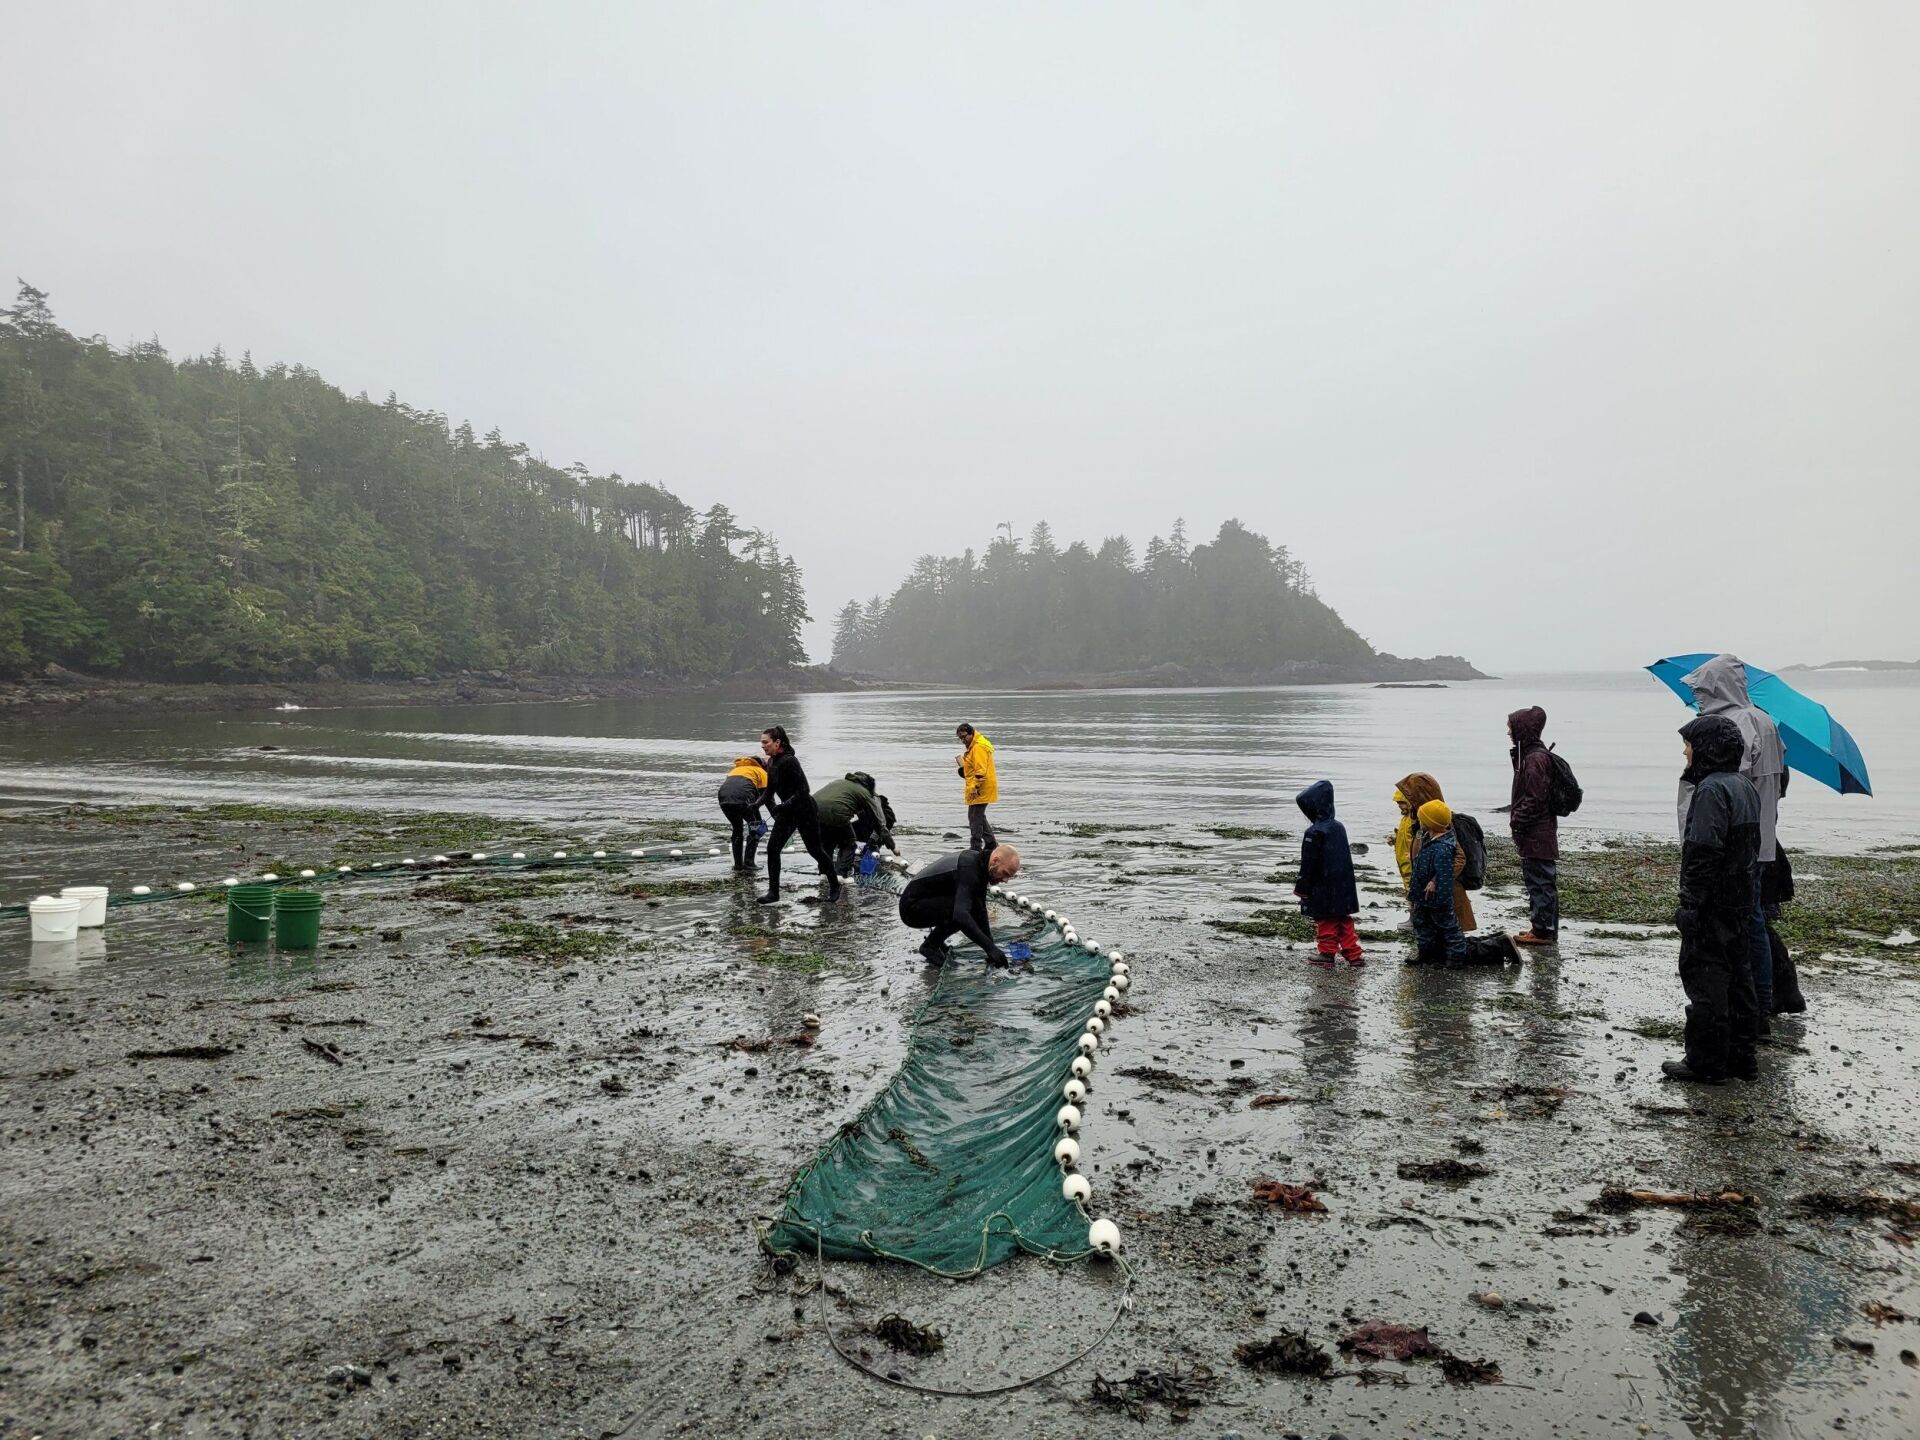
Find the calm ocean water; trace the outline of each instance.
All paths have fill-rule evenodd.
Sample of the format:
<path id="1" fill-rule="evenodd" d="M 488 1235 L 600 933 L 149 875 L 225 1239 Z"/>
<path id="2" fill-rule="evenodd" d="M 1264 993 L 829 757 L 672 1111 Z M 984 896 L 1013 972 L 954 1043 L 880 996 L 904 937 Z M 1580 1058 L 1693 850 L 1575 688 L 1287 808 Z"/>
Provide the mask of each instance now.
<path id="1" fill-rule="evenodd" d="M 1434 772 L 1458 807 L 1489 815 L 1508 795 L 1504 714 L 1527 703 L 1546 707 L 1549 736 L 1571 760 L 1586 789 L 1586 802 L 1567 834 L 1670 833 L 1684 707 L 1649 675 L 1626 673 L 1533 676 L 1423 691 L 1336 687 L 1074 692 L 926 691 L 802 696 L 770 703 L 678 699 L 648 703 L 300 711 L 267 714 L 71 720 L 0 730 L 0 797 L 13 802 L 197 802 L 227 800 L 469 810 L 558 821 L 712 817 L 713 791 L 731 756 L 752 752 L 762 724 L 786 724 L 816 785 L 853 768 L 874 772 L 906 824 L 944 828 L 963 818 L 952 763 L 954 722 L 969 718 L 999 746 L 1004 825 L 1047 819 L 1288 825 L 1297 817 L 1291 796 L 1313 778 L 1331 778 L 1356 839 L 1389 828 L 1393 780 L 1414 768 Z M 1856 850 L 1920 837 L 1920 676 L 1847 672 L 1799 677 L 1856 735 L 1872 771 L 1876 795 L 1840 797 L 1804 779 L 1789 794 L 1781 829 L 1790 844 L 1814 850 Z"/>

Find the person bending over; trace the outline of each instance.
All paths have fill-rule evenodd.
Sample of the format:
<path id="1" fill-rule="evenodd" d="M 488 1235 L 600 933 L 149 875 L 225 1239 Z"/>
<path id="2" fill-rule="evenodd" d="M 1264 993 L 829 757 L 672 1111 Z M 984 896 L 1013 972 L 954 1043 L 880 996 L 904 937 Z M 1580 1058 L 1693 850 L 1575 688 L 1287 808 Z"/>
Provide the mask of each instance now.
<path id="1" fill-rule="evenodd" d="M 990 966 L 1005 967 L 1009 961 L 993 938 L 987 912 L 988 886 L 1009 880 L 1020 871 L 1021 858 L 1011 845 L 998 845 L 987 851 L 971 850 L 949 854 L 927 864 L 907 882 L 899 902 L 899 918 L 907 927 L 929 930 L 918 952 L 933 964 L 949 959 L 945 941 L 954 933 L 962 934 L 983 952 Z"/>
<path id="2" fill-rule="evenodd" d="M 806 850 L 829 883 L 829 902 L 841 898 L 842 889 L 822 844 L 817 809 L 806 776 L 782 726 L 773 726 L 763 731 L 760 744 L 768 760 L 768 804 L 774 816 L 767 851 L 768 890 L 758 903 L 771 904 L 779 902 L 781 855 L 788 840 L 797 832 Z"/>
<path id="3" fill-rule="evenodd" d="M 841 779 L 825 784 L 814 795 L 823 847 L 832 855 L 835 873 L 844 877 L 852 872 L 856 845 L 888 849 L 898 854 L 889 822 L 880 804 L 873 776 L 862 772 L 850 772 Z"/>
<path id="4" fill-rule="evenodd" d="M 767 771 L 758 759 L 750 756 L 737 758 L 718 790 L 719 806 L 731 825 L 731 844 L 735 871 L 749 871 L 753 869 L 763 827 L 759 813 L 768 785 Z"/>

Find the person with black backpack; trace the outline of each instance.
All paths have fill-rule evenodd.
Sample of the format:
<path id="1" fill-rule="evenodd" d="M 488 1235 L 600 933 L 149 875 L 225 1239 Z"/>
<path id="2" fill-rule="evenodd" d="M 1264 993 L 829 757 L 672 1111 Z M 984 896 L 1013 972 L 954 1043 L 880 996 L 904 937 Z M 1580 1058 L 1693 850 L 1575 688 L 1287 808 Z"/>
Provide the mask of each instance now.
<path id="1" fill-rule="evenodd" d="M 1422 944 L 1410 964 L 1434 963 L 1443 958 L 1455 963 L 1519 963 L 1523 958 L 1508 935 L 1498 930 L 1486 935 L 1471 934 L 1478 923 L 1469 892 L 1485 885 L 1486 853 L 1483 831 L 1474 816 L 1449 809 L 1449 824 L 1454 852 L 1450 865 L 1453 877 L 1451 901 L 1457 923 L 1465 939 L 1465 951 L 1449 957 L 1433 944 Z M 1441 785 L 1432 774 L 1416 772 L 1400 779 L 1395 790 L 1416 811 L 1433 800 L 1445 803 Z M 1409 871 L 1428 838 L 1416 819 L 1410 839 Z M 1419 901 L 1412 891 L 1409 873 L 1408 897 L 1410 913 Z"/>
<path id="2" fill-rule="evenodd" d="M 1557 811 L 1554 801 L 1556 758 L 1541 740 L 1547 716 L 1543 708 L 1536 705 L 1511 712 L 1507 722 L 1514 771 L 1509 819 L 1529 902 L 1530 928 L 1513 939 L 1520 945 L 1545 946 L 1557 944 L 1558 912 L 1557 881 Z"/>
<path id="3" fill-rule="evenodd" d="M 1421 807 L 1431 801 L 1445 799 L 1441 786 L 1435 777 L 1425 772 L 1416 772 L 1401 778 L 1396 787 L 1416 817 L 1409 843 L 1409 868 L 1424 843 L 1424 835 L 1416 820 Z M 1469 859 L 1469 846 L 1457 843 L 1453 869 L 1454 873 L 1453 904 L 1462 934 L 1471 933 L 1477 926 L 1477 919 L 1463 878 Z M 1470 817 L 1455 816 L 1456 821 L 1464 820 L 1477 834 L 1479 826 Z M 1484 874 L 1484 845 L 1479 849 L 1482 858 L 1481 869 Z M 1415 898 L 1409 893 L 1410 911 Z M 1456 843 L 1462 839 L 1456 826 Z"/>

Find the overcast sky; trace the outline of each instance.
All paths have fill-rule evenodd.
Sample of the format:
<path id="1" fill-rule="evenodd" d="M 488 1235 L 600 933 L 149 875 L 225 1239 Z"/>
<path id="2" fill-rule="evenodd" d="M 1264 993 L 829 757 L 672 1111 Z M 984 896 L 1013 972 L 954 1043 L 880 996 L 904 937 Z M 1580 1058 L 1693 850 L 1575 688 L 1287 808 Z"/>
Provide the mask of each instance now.
<path id="1" fill-rule="evenodd" d="M 1235 515 L 1305 559 L 1324 597 L 1377 646 L 1403 654 L 1463 653 L 1494 670 L 1637 664 L 1670 652 L 1730 647 L 1761 663 L 1920 654 L 1920 7 L 1905 3 L 1281 4 L 552 4 L 90 4 L 10 0 L 0 10 L 0 270 L 46 288 L 69 329 L 309 364 L 339 384 L 502 429 L 549 459 L 661 482 L 700 508 L 720 500 L 777 535 L 807 569 L 817 659 L 841 602 L 892 588 L 919 553 L 986 547 L 997 523 L 1048 520 L 1062 539 L 1162 533 L 1180 516 L 1198 537 Z"/>

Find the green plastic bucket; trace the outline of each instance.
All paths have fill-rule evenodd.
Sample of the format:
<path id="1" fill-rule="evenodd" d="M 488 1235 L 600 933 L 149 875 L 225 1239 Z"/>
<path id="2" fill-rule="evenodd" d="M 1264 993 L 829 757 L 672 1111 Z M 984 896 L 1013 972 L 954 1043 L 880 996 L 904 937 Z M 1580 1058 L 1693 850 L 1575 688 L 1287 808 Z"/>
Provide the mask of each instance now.
<path id="1" fill-rule="evenodd" d="M 229 887 L 227 893 L 227 937 L 230 943 L 261 942 L 269 939 L 275 889 L 271 884 L 246 884 Z"/>
<path id="2" fill-rule="evenodd" d="M 315 891 L 279 890 L 275 894 L 273 904 L 273 919 L 276 944 L 281 948 L 298 949 L 313 949 L 318 942 L 323 896 Z"/>

